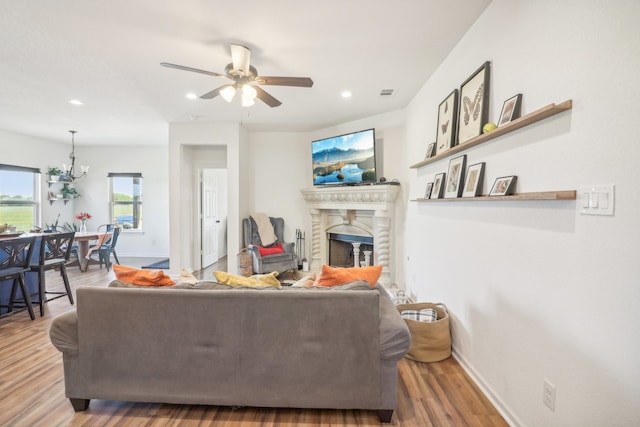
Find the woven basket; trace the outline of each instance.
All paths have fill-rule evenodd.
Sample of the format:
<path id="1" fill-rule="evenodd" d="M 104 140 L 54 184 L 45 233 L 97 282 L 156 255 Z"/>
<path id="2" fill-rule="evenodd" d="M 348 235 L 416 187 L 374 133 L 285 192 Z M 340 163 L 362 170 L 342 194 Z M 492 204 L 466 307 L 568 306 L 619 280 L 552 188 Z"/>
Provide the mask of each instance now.
<path id="1" fill-rule="evenodd" d="M 248 277 L 254 274 L 252 263 L 252 255 L 247 248 L 244 248 L 238 253 L 237 258 L 238 270 L 238 274 L 242 276 Z"/>
<path id="2" fill-rule="evenodd" d="M 408 327 L 411 334 L 411 346 L 409 352 L 404 356 L 409 359 L 421 362 L 436 362 L 446 359 L 451 356 L 451 335 L 449 325 L 449 316 L 445 305 L 440 303 L 436 304 L 432 303 L 413 303 L 409 304 L 400 304 L 396 306 L 399 312 L 406 310 L 410 310 L 435 309 L 438 314 L 438 320 L 434 322 L 422 322 L 408 319 L 404 319 Z"/>

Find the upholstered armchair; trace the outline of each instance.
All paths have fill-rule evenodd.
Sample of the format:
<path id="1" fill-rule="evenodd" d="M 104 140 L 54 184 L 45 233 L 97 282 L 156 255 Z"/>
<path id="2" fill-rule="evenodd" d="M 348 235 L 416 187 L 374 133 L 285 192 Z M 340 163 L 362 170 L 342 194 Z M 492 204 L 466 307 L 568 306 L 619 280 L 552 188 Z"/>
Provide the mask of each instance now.
<path id="1" fill-rule="evenodd" d="M 284 252 L 269 254 L 261 254 L 261 252 L 271 252 L 263 248 L 255 221 L 250 217 L 243 219 L 244 244 L 251 254 L 254 273 L 259 274 L 269 273 L 275 271 L 279 273 L 298 268 L 298 261 L 295 252 L 295 243 L 291 242 L 284 242 L 283 231 L 284 233 L 284 218 L 279 218 L 269 217 L 270 221 L 273 226 L 275 234 L 277 237 L 276 245 L 281 244 Z"/>

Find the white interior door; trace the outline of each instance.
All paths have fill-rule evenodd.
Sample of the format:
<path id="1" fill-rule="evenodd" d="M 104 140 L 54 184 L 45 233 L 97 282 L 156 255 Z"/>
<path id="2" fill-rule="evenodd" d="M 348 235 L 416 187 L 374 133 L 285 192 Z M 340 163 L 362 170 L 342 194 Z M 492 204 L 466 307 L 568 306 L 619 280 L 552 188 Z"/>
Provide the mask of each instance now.
<path id="1" fill-rule="evenodd" d="M 217 178 L 216 171 L 212 169 L 203 169 L 201 183 L 201 243 L 201 268 L 204 268 L 216 262 L 219 258 L 218 251 L 218 235 L 217 228 L 219 223 L 217 201 Z"/>

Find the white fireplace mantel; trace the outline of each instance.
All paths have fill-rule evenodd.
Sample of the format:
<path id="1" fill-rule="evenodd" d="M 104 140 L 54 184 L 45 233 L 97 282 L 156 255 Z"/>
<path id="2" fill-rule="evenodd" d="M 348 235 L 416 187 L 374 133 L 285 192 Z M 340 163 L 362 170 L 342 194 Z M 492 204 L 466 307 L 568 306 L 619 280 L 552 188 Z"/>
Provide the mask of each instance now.
<path id="1" fill-rule="evenodd" d="M 312 271 L 320 271 L 321 265 L 327 263 L 328 254 L 326 234 L 328 229 L 336 226 L 336 217 L 343 226 L 355 226 L 369 230 L 374 240 L 374 258 L 373 263 L 383 267 L 379 282 L 387 287 L 391 284 L 392 252 L 393 218 L 395 201 L 401 189 L 399 185 L 386 184 L 388 185 L 368 185 L 329 187 L 318 187 L 300 190 L 307 204 L 312 218 L 312 228 L 311 257 L 310 266 Z"/>

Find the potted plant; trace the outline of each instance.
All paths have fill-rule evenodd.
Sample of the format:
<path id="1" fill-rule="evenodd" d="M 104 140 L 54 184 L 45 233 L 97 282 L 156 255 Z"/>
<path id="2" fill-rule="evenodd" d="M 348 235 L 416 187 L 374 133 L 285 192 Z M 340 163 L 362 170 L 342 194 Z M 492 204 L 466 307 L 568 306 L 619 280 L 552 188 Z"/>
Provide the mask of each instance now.
<path id="1" fill-rule="evenodd" d="M 61 193 L 63 197 L 63 199 L 72 199 L 80 197 L 80 195 L 74 187 L 69 186 L 69 184 L 65 184 L 61 190 Z"/>
<path id="2" fill-rule="evenodd" d="M 57 182 L 59 179 L 60 175 L 63 175 L 64 173 L 62 170 L 54 166 L 55 167 L 48 167 L 47 169 L 47 173 L 49 176 L 49 180 L 52 182 Z"/>

